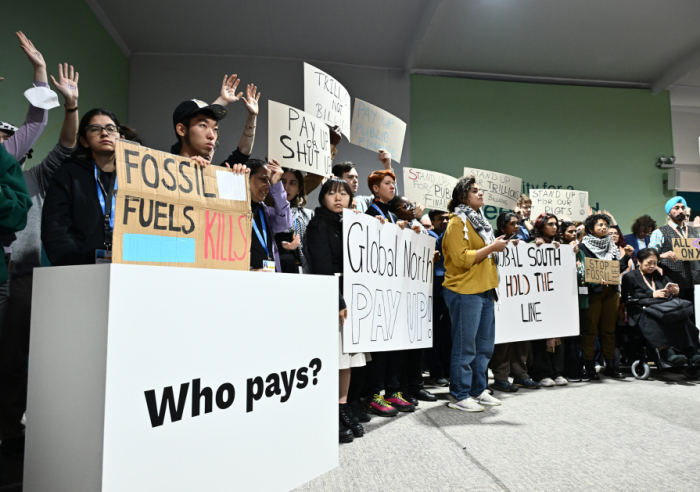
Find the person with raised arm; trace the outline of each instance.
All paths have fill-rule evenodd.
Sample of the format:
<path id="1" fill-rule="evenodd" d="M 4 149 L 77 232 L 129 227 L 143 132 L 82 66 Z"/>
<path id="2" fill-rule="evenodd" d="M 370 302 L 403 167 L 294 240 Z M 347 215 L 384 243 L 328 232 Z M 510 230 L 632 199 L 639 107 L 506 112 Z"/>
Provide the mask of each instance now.
<path id="1" fill-rule="evenodd" d="M 351 186 L 353 193 L 357 193 L 359 185 L 359 178 L 354 162 L 347 161 L 334 165 L 332 169 L 332 174 L 346 181 Z M 375 197 L 374 193 L 371 195 L 356 195 L 354 199 L 354 204 L 356 209 L 362 212 L 367 212 L 373 204 Z M 396 189 L 395 177 L 391 165 L 391 155 L 380 148 L 378 155 L 378 160 L 382 163 L 383 171 L 388 171 L 393 176 L 394 184 L 394 192 Z M 392 194 L 387 201 L 395 196 Z M 372 187 L 370 184 L 370 191 L 372 191 Z"/>

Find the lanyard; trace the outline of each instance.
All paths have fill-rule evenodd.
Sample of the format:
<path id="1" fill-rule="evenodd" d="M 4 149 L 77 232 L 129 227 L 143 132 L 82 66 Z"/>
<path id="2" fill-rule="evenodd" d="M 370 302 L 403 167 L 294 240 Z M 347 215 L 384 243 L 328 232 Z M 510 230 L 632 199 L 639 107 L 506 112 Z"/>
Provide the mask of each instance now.
<path id="1" fill-rule="evenodd" d="M 114 229 L 114 219 L 116 204 L 116 193 L 112 193 L 108 194 L 104 188 L 103 185 L 98 176 L 98 169 L 95 164 L 95 178 L 97 186 L 97 193 L 99 202 L 104 216 L 105 238 L 105 243 L 108 249 L 111 249 L 112 241 L 111 237 Z M 105 196 L 111 196 L 111 205 L 110 203 L 109 214 L 106 209 L 106 205 Z M 114 190 L 116 191 L 118 188 L 117 178 L 115 173 L 114 178 Z"/>
<path id="2" fill-rule="evenodd" d="M 653 279 L 653 276 L 651 283 L 647 280 L 644 274 L 642 272 L 642 277 L 648 287 L 653 291 L 657 290 L 654 288 L 655 286 Z"/>
<path id="3" fill-rule="evenodd" d="M 378 211 L 385 220 L 387 220 L 386 216 L 384 214 L 380 208 L 375 204 L 373 202 L 372 207 Z M 395 223 L 392 215 L 389 212 L 389 218 L 393 224 L 394 223 Z"/>
<path id="4" fill-rule="evenodd" d="M 688 236 L 688 232 L 687 225 L 685 228 L 684 235 L 679 232 L 680 231 L 682 231 L 682 228 L 681 230 L 679 225 L 677 228 L 671 228 L 682 238 L 687 238 Z"/>
<path id="5" fill-rule="evenodd" d="M 294 221 L 295 223 L 295 236 L 299 234 L 298 220 L 299 219 L 295 217 Z"/>
<path id="6" fill-rule="evenodd" d="M 256 223 L 253 219 L 253 228 L 269 260 L 271 258 L 269 252 L 267 245 L 267 232 L 263 212 L 260 205 L 258 205 L 258 209 L 260 217 L 262 229 L 262 236 Z"/>

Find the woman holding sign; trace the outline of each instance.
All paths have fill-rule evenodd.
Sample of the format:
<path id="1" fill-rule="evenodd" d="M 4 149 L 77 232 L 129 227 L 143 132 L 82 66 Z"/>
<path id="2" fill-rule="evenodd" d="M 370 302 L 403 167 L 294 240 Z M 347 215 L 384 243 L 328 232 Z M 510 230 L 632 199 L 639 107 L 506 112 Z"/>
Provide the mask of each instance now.
<path id="1" fill-rule="evenodd" d="M 460 179 L 454 189 L 448 207 L 451 213 L 443 241 L 443 251 L 445 270 L 444 295 L 452 323 L 452 334 L 451 375 L 450 392 L 456 401 L 449 404 L 450 408 L 471 412 L 484 411 L 483 405 L 495 406 L 502 403 L 487 392 L 487 368 L 494 349 L 495 334 L 494 291 L 498 284 L 495 253 L 504 251 L 508 243 L 502 236 L 495 240 L 491 226 L 481 210 L 484 204 L 483 191 L 478 188 L 475 177 L 468 175 Z"/>
<path id="2" fill-rule="evenodd" d="M 275 235 L 280 258 L 282 273 L 309 273 L 303 247 L 306 234 L 306 229 L 310 220 L 313 216 L 313 211 L 303 207 L 308 203 L 304 187 L 304 177 L 302 171 L 283 168 L 284 172 L 281 177 L 281 181 L 284 187 L 286 198 L 290 205 L 293 224 L 291 228 Z"/>

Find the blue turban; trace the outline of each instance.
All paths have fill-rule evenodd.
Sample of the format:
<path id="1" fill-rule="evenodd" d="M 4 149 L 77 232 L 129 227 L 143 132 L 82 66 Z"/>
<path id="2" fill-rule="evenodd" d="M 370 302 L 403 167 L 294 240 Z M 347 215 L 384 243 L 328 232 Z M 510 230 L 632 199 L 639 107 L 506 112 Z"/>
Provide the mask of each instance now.
<path id="1" fill-rule="evenodd" d="M 677 196 L 668 200 L 665 206 L 665 210 L 667 214 L 669 214 L 671 210 L 676 204 L 680 202 L 681 203 L 687 208 L 687 203 L 685 199 L 681 196 Z"/>

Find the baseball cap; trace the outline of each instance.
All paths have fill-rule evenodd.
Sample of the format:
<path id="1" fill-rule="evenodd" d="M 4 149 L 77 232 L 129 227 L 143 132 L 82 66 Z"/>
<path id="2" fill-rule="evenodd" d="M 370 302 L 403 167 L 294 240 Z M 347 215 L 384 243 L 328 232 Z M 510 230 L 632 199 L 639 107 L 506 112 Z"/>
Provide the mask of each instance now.
<path id="1" fill-rule="evenodd" d="M 174 127 L 188 116 L 207 110 L 213 113 L 217 121 L 221 120 L 227 115 L 227 111 L 223 106 L 216 104 L 210 105 L 203 101 L 196 99 L 184 101 L 178 105 L 173 114 L 173 123 Z"/>

